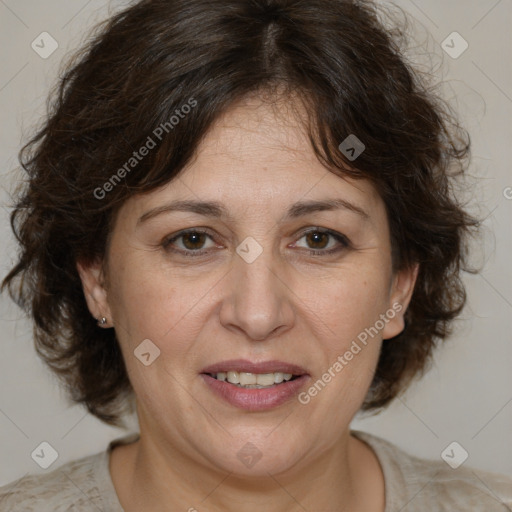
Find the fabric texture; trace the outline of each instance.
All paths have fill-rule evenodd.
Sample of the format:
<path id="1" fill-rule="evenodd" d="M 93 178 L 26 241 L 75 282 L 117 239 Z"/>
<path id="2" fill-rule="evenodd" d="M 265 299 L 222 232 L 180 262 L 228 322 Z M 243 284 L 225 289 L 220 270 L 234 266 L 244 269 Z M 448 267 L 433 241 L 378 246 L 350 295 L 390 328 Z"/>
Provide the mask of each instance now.
<path id="1" fill-rule="evenodd" d="M 512 512 L 512 476 L 480 470 L 463 465 L 454 470 L 442 460 L 429 460 L 412 456 L 386 440 L 364 432 L 353 430 L 352 434 L 370 446 L 378 458 L 384 473 L 386 498 L 385 512 Z M 0 488 L 0 512 L 124 512 L 119 502 L 109 471 L 110 454 L 114 446 L 134 442 L 138 437 L 137 432 L 111 442 L 105 451 L 70 462 L 48 473 L 26 476 Z"/>

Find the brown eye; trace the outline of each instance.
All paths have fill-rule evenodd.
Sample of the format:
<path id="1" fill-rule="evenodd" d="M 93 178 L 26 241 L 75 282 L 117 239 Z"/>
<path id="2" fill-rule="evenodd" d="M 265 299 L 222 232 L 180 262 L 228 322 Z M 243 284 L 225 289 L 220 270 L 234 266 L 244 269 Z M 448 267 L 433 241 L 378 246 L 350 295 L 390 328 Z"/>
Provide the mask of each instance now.
<path id="1" fill-rule="evenodd" d="M 315 231 L 312 231 L 305 235 L 308 243 L 312 248 L 317 249 L 324 249 L 329 241 L 329 236 L 327 233 Z"/>
<path id="2" fill-rule="evenodd" d="M 183 245 L 188 249 L 192 250 L 197 249 L 201 249 L 206 237 L 204 233 L 192 232 L 182 235 L 181 237 L 183 240 Z"/>
<path id="3" fill-rule="evenodd" d="M 211 236 L 205 231 L 194 229 L 182 231 L 170 238 L 168 238 L 161 244 L 165 249 L 173 252 L 177 252 L 187 256 L 200 256 L 207 252 L 210 248 L 215 246 L 214 242 L 208 247 L 205 248 L 205 242 L 209 239 L 213 241 Z"/>
<path id="4" fill-rule="evenodd" d="M 324 255 L 342 251 L 350 246 L 350 242 L 344 235 L 330 230 L 320 229 L 317 228 L 303 233 L 299 240 L 304 239 L 306 240 L 306 245 L 305 249 L 309 249 L 310 254 L 317 255 Z M 331 241 L 334 242 L 330 245 L 329 245 Z"/>

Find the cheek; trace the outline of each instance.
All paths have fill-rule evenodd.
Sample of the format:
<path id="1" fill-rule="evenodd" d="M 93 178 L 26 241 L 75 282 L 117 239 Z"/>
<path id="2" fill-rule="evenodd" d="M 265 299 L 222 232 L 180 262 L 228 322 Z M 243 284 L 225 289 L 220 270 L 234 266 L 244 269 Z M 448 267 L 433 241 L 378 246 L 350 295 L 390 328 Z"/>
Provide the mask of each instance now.
<path id="1" fill-rule="evenodd" d="M 380 314 L 384 313 L 387 306 L 388 294 L 386 276 L 382 274 L 361 269 L 349 272 L 342 271 L 339 278 L 334 277 L 317 282 L 315 287 L 310 286 L 298 294 L 305 305 L 304 311 L 309 311 L 312 318 L 316 318 L 316 325 L 324 332 L 326 337 L 332 339 L 335 347 L 341 350 L 348 343 L 366 329 L 374 325 Z"/>
<path id="2" fill-rule="evenodd" d="M 168 268 L 148 267 L 139 261 L 128 261 L 119 270 L 116 274 L 112 284 L 112 303 L 115 315 L 124 331 L 134 343 L 137 339 L 152 338 L 159 340 L 163 343 L 178 329 L 184 324 L 188 324 L 200 308 L 200 302 L 208 300 L 208 293 L 212 288 L 214 283 L 209 278 L 198 280 L 184 278 L 172 272 Z"/>
<path id="3" fill-rule="evenodd" d="M 314 334 L 318 359 L 320 363 L 317 374 L 310 387 L 306 389 L 301 403 L 307 403 L 317 412 L 319 417 L 330 417 L 329 424 L 321 427 L 326 433 L 326 438 L 330 438 L 328 434 L 346 427 L 348 419 L 353 417 L 360 408 L 370 386 L 378 361 L 381 344 L 381 330 L 375 331 L 375 324 L 385 310 L 385 294 L 376 277 L 374 280 L 357 279 L 351 280 L 347 279 L 332 286 L 323 288 L 324 294 L 319 293 L 309 299 L 307 308 L 315 313 L 317 329 Z M 311 314 L 311 325 L 314 318 Z"/>
<path id="4" fill-rule="evenodd" d="M 344 277 L 337 280 L 327 280 L 314 288 L 315 292 L 305 296 L 303 314 L 309 314 L 309 324 L 315 326 L 313 336 L 315 338 L 321 364 L 315 377 L 310 398 L 313 403 L 327 414 L 332 414 L 333 421 L 340 429 L 348 417 L 356 413 L 364 399 L 371 383 L 380 352 L 381 342 L 381 330 L 375 331 L 376 323 L 387 308 L 387 277 L 383 273 L 370 271 L 368 267 L 364 270 L 345 271 L 340 274 Z M 318 379 L 322 381 L 316 385 Z M 304 401 L 309 399 L 306 395 Z"/>

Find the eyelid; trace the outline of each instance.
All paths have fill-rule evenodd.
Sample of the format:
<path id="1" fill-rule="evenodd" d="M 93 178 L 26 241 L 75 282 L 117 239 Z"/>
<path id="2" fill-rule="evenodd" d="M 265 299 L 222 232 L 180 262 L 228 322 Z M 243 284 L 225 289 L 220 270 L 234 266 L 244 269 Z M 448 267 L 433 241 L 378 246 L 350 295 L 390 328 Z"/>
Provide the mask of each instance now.
<path id="1" fill-rule="evenodd" d="M 299 231 L 298 235 L 297 235 L 299 239 L 305 235 L 311 232 L 318 232 L 331 235 L 332 237 L 341 239 L 348 244 L 350 243 L 349 239 L 342 233 L 331 229 L 318 226 L 311 226 L 313 227 L 304 228 L 303 230 Z"/>
<path id="2" fill-rule="evenodd" d="M 199 227 L 197 228 L 188 228 L 177 232 L 171 235 L 164 237 L 161 244 L 165 247 L 181 237 L 190 233 L 194 233 L 205 234 L 209 236 L 214 241 L 214 236 L 210 229 L 204 228 Z M 190 252 L 195 252 L 199 254 L 200 250 L 196 251 L 187 251 Z"/>
<path id="3" fill-rule="evenodd" d="M 312 254 L 322 254 L 326 255 L 335 253 L 340 252 L 344 249 L 347 249 L 352 246 L 350 241 L 345 235 L 341 233 L 328 228 L 324 228 L 319 226 L 314 226 L 312 227 L 308 227 L 298 233 L 297 237 L 297 241 L 304 237 L 306 235 L 312 232 L 317 232 L 323 234 L 328 235 L 336 240 L 341 247 L 336 247 L 329 249 L 316 249 L 300 248 Z"/>
<path id="4" fill-rule="evenodd" d="M 296 236 L 295 243 L 306 235 L 311 232 L 316 232 L 328 235 L 335 239 L 341 246 L 328 249 L 317 249 L 299 248 L 311 254 L 318 255 L 327 255 L 340 252 L 344 249 L 351 247 L 351 242 L 345 235 L 336 231 L 318 226 L 311 226 L 301 230 Z M 187 256 L 200 256 L 211 252 L 212 248 L 195 250 L 171 249 L 168 248 L 174 241 L 189 233 L 197 233 L 207 235 L 215 244 L 215 235 L 212 234 L 211 230 L 207 228 L 198 227 L 196 228 L 189 228 L 176 232 L 176 233 L 164 238 L 161 244 L 166 250 Z"/>

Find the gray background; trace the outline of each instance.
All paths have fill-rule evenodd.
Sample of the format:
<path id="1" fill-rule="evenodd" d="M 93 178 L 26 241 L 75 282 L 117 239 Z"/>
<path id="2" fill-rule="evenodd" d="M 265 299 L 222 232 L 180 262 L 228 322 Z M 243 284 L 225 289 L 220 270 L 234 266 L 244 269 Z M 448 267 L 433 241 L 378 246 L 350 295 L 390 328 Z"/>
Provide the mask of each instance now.
<path id="1" fill-rule="evenodd" d="M 376 434 L 419 456 L 434 459 L 453 441 L 460 443 L 470 455 L 465 465 L 512 474 L 512 273 L 510 259 L 512 244 L 512 175 L 511 171 L 512 113 L 512 0 L 442 0 L 418 1 L 405 0 L 398 2 L 413 18 L 417 42 L 409 54 L 422 66 L 433 66 L 436 80 L 443 80 L 442 91 L 461 116 L 473 139 L 473 158 L 470 173 L 474 187 L 465 192 L 474 212 L 486 218 L 483 241 L 474 247 L 475 263 L 484 265 L 482 275 L 464 277 L 469 297 L 468 305 L 457 326 L 457 334 L 438 351 L 430 371 L 381 415 L 357 419 L 352 427 Z M 23 0 L 0 0 L 0 37 L 2 64 L 0 71 L 0 101 L 2 112 L 0 157 L 1 189 L 0 235 L 3 242 L 0 255 L 0 270 L 3 277 L 14 260 L 16 250 L 8 221 L 10 192 L 19 176 L 17 153 L 22 142 L 45 113 L 46 95 L 55 78 L 63 56 L 85 40 L 87 29 L 124 3 L 119 1 L 109 4 L 104 0 Z M 44 473 L 29 456 L 42 441 L 48 441 L 59 453 L 59 457 L 49 471 L 70 460 L 105 449 L 109 440 L 127 433 L 104 425 L 77 406 L 68 404 L 56 381 L 36 357 L 32 345 L 30 324 L 4 294 L 0 299 L 0 461 L 0 486 L 27 473 Z M 49 58 L 43 60 L 31 47 L 31 42 L 45 30 L 57 40 L 59 47 Z M 452 31 L 458 31 L 470 47 L 456 59 L 450 58 L 440 45 Z"/>

